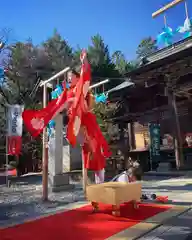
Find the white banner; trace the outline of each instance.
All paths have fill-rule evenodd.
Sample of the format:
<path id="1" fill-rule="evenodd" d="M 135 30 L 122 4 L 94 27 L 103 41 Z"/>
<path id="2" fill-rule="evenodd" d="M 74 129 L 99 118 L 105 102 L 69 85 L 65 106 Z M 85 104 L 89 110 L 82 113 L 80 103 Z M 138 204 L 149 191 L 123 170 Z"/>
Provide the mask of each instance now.
<path id="1" fill-rule="evenodd" d="M 8 131 L 8 136 L 22 136 L 23 121 L 22 117 L 22 113 L 24 109 L 24 106 L 22 105 L 8 105 L 7 108 L 7 113 Z"/>

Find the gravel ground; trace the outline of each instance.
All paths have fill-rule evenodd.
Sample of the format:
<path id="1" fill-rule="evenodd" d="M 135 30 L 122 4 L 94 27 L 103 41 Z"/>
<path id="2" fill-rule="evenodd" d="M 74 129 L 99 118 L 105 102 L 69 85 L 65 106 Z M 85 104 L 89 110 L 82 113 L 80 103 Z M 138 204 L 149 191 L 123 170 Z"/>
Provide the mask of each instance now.
<path id="1" fill-rule="evenodd" d="M 24 220 L 37 217 L 46 214 L 58 211 L 64 209 L 68 204 L 77 202 L 85 200 L 82 188 L 79 183 L 73 182 L 75 186 L 74 189 L 58 193 L 49 193 L 49 202 L 45 203 L 41 201 L 42 194 L 41 179 L 42 178 L 34 176 L 29 178 L 22 178 L 22 182 L 16 182 L 12 184 L 10 188 L 8 188 L 2 185 L 0 187 L 0 227 L 4 226 L 24 221 Z M 147 177 L 143 183 L 143 191 L 146 192 L 155 193 L 158 195 L 164 195 L 169 196 L 170 201 L 175 201 L 175 204 L 191 204 L 192 195 L 191 188 L 191 184 L 186 184 L 182 178 L 177 178 L 171 179 L 167 177 Z"/>
<path id="2" fill-rule="evenodd" d="M 7 225 L 16 223 L 21 222 L 28 219 L 37 217 L 46 214 L 61 210 L 65 208 L 67 204 L 74 203 L 80 201 L 84 201 L 84 195 L 81 187 L 77 184 L 75 184 L 75 188 L 73 190 L 67 191 L 60 193 L 49 193 L 49 200 L 47 203 L 43 203 L 41 199 L 42 195 L 42 190 L 41 186 L 37 185 L 31 186 L 33 185 L 27 186 L 13 186 L 9 188 L 1 186 L 0 189 L 0 227 Z"/>

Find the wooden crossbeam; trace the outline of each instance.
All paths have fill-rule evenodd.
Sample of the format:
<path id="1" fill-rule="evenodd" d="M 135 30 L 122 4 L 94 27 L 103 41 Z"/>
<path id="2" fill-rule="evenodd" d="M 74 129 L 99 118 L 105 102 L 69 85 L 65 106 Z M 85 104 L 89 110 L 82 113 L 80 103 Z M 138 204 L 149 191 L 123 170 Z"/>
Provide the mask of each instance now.
<path id="1" fill-rule="evenodd" d="M 185 0 L 175 0 L 171 2 L 165 6 L 161 8 L 152 14 L 152 18 L 154 18 L 164 13 L 169 9 L 184 1 Z"/>

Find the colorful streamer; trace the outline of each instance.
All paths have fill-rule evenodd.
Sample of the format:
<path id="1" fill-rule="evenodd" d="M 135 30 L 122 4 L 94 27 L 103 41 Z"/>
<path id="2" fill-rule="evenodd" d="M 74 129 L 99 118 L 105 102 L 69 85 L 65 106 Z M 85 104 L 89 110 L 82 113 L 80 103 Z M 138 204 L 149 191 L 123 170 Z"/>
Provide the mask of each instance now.
<path id="1" fill-rule="evenodd" d="M 106 103 L 107 101 L 108 96 L 104 93 L 103 93 L 99 95 L 96 94 L 95 97 L 95 102 L 98 103 Z"/>
<path id="2" fill-rule="evenodd" d="M 56 99 L 57 98 L 61 95 L 62 91 L 63 91 L 62 86 L 58 85 L 57 84 L 56 88 L 51 94 L 52 99 Z"/>
<path id="3" fill-rule="evenodd" d="M 163 30 L 163 32 L 158 35 L 157 38 L 157 42 L 158 44 L 162 43 L 166 46 L 168 46 L 172 44 L 173 35 L 173 31 L 172 28 L 168 27 L 164 27 Z"/>
<path id="4" fill-rule="evenodd" d="M 55 90 L 51 93 L 51 97 L 52 99 L 56 99 L 61 95 L 63 90 L 61 85 L 57 85 Z M 55 122 L 56 121 L 52 120 L 48 123 L 48 136 L 51 136 L 52 132 L 52 131 L 55 127 Z"/>
<path id="5" fill-rule="evenodd" d="M 3 78 L 4 78 L 4 69 L 2 68 L 0 68 L 0 79 Z"/>

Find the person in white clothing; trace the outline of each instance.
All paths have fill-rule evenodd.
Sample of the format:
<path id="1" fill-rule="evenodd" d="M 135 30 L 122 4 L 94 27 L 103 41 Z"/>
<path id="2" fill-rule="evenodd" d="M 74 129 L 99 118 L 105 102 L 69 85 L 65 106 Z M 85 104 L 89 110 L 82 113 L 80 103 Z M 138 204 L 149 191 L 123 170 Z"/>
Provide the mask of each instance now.
<path id="1" fill-rule="evenodd" d="M 103 170 L 97 171 L 95 173 L 95 183 L 98 184 L 103 183 L 105 180 L 105 169 L 101 169 Z"/>
<path id="2" fill-rule="evenodd" d="M 115 182 L 127 182 L 127 183 L 136 181 L 138 180 L 135 173 L 135 168 L 131 167 L 126 171 L 124 171 L 118 175 L 117 175 L 110 181 Z"/>

